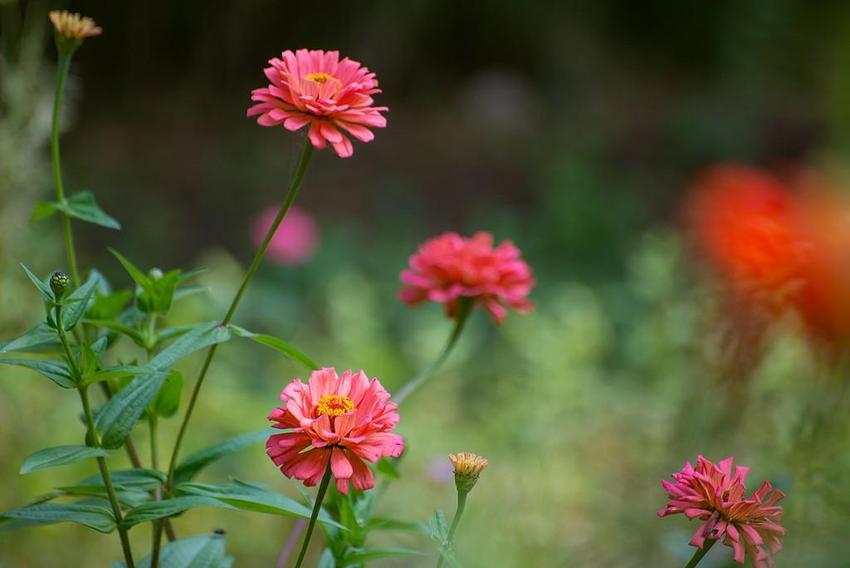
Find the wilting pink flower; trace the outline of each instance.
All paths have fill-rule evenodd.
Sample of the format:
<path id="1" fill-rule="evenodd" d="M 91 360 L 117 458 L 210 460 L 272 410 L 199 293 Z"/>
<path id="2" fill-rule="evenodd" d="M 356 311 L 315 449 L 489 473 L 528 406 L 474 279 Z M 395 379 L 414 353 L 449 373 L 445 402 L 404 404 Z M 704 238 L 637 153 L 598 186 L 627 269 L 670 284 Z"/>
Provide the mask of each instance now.
<path id="1" fill-rule="evenodd" d="M 451 231 L 425 242 L 410 259 L 410 267 L 401 273 L 401 280 L 406 286 L 400 293 L 400 298 L 412 306 L 427 300 L 443 303 L 449 317 L 455 317 L 458 313 L 461 298 L 469 298 L 486 309 L 495 323 L 499 323 L 507 314 L 507 307 L 511 307 L 522 313 L 530 311 L 533 306 L 527 297 L 535 283 L 531 270 L 521 256 L 519 249 L 511 241 L 506 241 L 494 248 L 492 235 L 486 232 L 479 232 L 470 238 L 465 238 Z"/>
<path id="2" fill-rule="evenodd" d="M 780 524 L 782 517 L 782 507 L 775 504 L 784 497 L 784 493 L 774 488 L 766 480 L 750 497 L 746 497 L 745 478 L 750 468 L 737 466 L 732 470 L 734 458 L 730 457 L 716 464 L 698 455 L 696 468 L 687 461 L 681 471 L 672 475 L 674 482 L 662 480 L 662 484 L 670 499 L 666 507 L 657 513 L 661 517 L 671 514 L 683 513 L 690 519 L 698 518 L 704 521 L 695 533 L 689 544 L 702 549 L 708 540 L 723 539 L 723 543 L 733 549 L 735 562 L 744 563 L 745 553 L 749 555 L 755 568 L 769 568 L 775 565 L 771 555 L 782 549 L 781 540 L 786 531 Z"/>
<path id="3" fill-rule="evenodd" d="M 329 141 L 339 157 L 349 157 L 354 153 L 352 144 L 346 133 L 363 142 L 370 142 L 375 137 L 370 128 L 384 128 L 387 120 L 379 113 L 388 111 L 388 107 L 374 107 L 372 95 L 380 92 L 375 74 L 346 57 L 340 61 L 338 51 L 329 51 L 300 49 L 294 53 L 289 50 L 283 52 L 281 58 L 272 58 L 264 72 L 270 83 L 268 87 L 252 90 L 252 100 L 257 103 L 248 109 L 248 116 L 259 115 L 257 121 L 261 126 L 283 125 L 287 130 L 296 131 L 309 124 L 308 136 L 314 147 L 324 149 Z"/>
<path id="4" fill-rule="evenodd" d="M 296 206 L 292 206 L 274 235 L 267 251 L 267 257 L 273 262 L 284 265 L 296 265 L 304 263 L 312 257 L 318 244 L 318 230 L 317 225 L 312 216 L 304 210 Z M 253 228 L 254 241 L 258 245 L 263 241 L 277 213 L 277 207 L 270 207 L 262 212 L 255 220 Z"/>
<path id="5" fill-rule="evenodd" d="M 302 480 L 306 486 L 313 486 L 321 480 L 329 462 L 339 491 L 347 495 L 350 480 L 358 491 L 374 487 L 374 475 L 364 460 L 374 462 L 383 457 L 398 457 L 402 452 L 404 444 L 402 436 L 391 432 L 399 420 L 397 405 L 390 400 L 390 395 L 376 378 L 369 380 L 364 372 L 353 373 L 349 370 L 339 376 L 333 368 L 325 368 L 311 373 L 307 385 L 299 379 L 293 380 L 283 391 L 280 398 L 285 404 L 274 409 L 268 418 L 274 422 L 273 427 L 292 431 L 271 436 L 266 445 L 268 454 L 285 476 Z"/>

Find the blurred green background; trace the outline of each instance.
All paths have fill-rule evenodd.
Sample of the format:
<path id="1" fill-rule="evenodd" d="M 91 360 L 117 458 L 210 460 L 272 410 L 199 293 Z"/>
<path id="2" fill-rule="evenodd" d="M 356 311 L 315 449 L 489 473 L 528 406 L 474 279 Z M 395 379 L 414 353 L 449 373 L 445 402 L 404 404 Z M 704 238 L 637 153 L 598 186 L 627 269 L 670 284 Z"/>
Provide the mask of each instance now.
<path id="1" fill-rule="evenodd" d="M 130 283 L 105 247 L 115 247 L 142 267 L 207 267 L 202 279 L 210 293 L 182 301 L 170 319 L 173 325 L 220 317 L 252 254 L 251 223 L 256 213 L 280 200 L 302 139 L 296 135 L 259 127 L 245 117 L 251 88 L 263 86 L 265 60 L 293 47 L 337 49 L 378 73 L 390 124 L 346 161 L 328 151 L 317 153 L 298 202 L 319 221 L 322 245 L 303 267 L 264 266 L 236 318 L 239 325 L 287 338 L 324 364 L 364 369 L 393 390 L 436 355 L 451 328 L 436 305 L 409 311 L 397 301 L 398 274 L 420 241 L 445 230 L 487 230 L 518 243 L 538 279 L 531 316 L 511 315 L 499 329 L 477 313 L 448 365 L 402 409 L 401 431 L 409 443 L 401 478 L 381 500 L 380 512 L 423 522 L 438 508 L 454 511 L 454 487 L 444 479 L 447 452 L 474 451 L 491 460 L 471 498 L 459 536 L 459 555 L 467 566 L 678 566 L 688 561 L 694 522 L 655 517 L 667 500 L 658 482 L 700 453 L 715 461 L 730 455 L 752 468 L 750 488 L 767 478 L 786 491 L 786 549 L 777 558 L 777 566 L 850 566 L 850 451 L 844 381 L 816 365 L 803 340 L 788 329 L 776 330 L 767 355 L 745 377 L 718 362 L 715 320 L 719 302 L 679 231 L 681 193 L 695 169 L 719 160 L 776 166 L 846 162 L 850 124 L 850 5 L 842 1 L 750 0 L 686 3 L 670 0 L 573 2 L 451 1 L 300 2 L 96 0 L 66 3 L 0 0 L 0 333 L 16 337 L 41 317 L 37 298 L 17 263 L 23 260 L 41 274 L 64 265 L 57 220 L 28 223 L 32 204 L 53 194 L 47 144 L 56 60 L 45 16 L 47 8 L 68 8 L 93 17 L 105 32 L 78 51 L 71 73 L 62 150 L 68 190 L 93 189 L 104 208 L 124 224 L 121 233 L 75 224 L 82 267 L 98 266 L 114 283 Z M 19 463 L 36 449 L 81 440 L 76 398 L 28 372 L 0 372 L 0 509 L 14 508 L 55 486 L 92 474 L 90 463 L 18 476 Z M 221 349 L 196 413 L 185 451 L 262 427 L 283 386 L 303 370 L 261 347 L 234 342 Z M 121 556 L 117 539 L 67 524 L 0 534 L 0 567 L 101 566 Z M 293 523 L 286 518 L 201 509 L 175 520 L 180 535 L 224 528 L 237 566 L 272 566 Z M 296 483 L 282 478 L 258 445 L 209 469 L 203 479 L 262 481 L 297 497 Z M 434 549 L 424 537 L 378 534 L 374 542 Z M 731 566 L 729 548 L 715 546 L 703 566 Z M 430 566 L 432 560 L 376 561 L 375 566 Z M 133 532 L 137 550 L 148 550 L 148 527 Z M 177 427 L 173 419 L 163 424 L 166 448 Z M 193 379 L 199 363 L 195 357 L 180 366 Z M 147 453 L 142 431 L 136 444 Z"/>

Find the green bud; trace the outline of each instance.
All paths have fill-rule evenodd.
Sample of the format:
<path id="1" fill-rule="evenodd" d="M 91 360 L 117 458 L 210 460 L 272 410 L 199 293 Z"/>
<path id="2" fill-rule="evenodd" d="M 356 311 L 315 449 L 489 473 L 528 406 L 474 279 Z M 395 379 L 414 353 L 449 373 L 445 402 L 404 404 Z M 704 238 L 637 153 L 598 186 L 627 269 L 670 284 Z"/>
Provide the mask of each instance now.
<path id="1" fill-rule="evenodd" d="M 57 300 L 62 298 L 69 287 L 70 282 L 70 278 L 65 272 L 57 271 L 51 275 L 49 283 L 52 290 Z"/>

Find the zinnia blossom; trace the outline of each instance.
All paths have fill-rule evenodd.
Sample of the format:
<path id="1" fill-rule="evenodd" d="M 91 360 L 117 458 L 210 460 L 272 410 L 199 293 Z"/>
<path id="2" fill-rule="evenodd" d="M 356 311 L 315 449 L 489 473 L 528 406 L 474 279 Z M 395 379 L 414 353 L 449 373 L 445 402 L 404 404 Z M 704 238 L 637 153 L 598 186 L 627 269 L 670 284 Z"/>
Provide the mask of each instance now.
<path id="1" fill-rule="evenodd" d="M 765 481 L 750 497 L 746 497 L 745 478 L 750 468 L 738 466 L 733 469 L 733 456 L 716 464 L 698 455 L 696 468 L 687 461 L 681 471 L 672 475 L 674 482 L 662 480 L 662 484 L 670 499 L 666 507 L 657 513 L 661 517 L 672 514 L 682 513 L 690 519 L 698 518 L 703 522 L 694 534 L 689 544 L 702 549 L 708 540 L 723 539 L 723 543 L 733 549 L 735 562 L 743 563 L 746 555 L 750 556 L 754 568 L 770 568 L 775 564 L 771 556 L 782 549 L 781 540 L 786 531 L 780 524 L 783 512 L 777 502 L 784 498 L 784 493 Z"/>
<path id="2" fill-rule="evenodd" d="M 329 462 L 339 491 L 347 495 L 350 482 L 360 491 L 374 487 L 374 474 L 366 462 L 375 462 L 383 457 L 399 457 L 405 445 L 401 436 L 392 432 L 399 420 L 397 405 L 390 400 L 390 395 L 376 378 L 369 380 L 363 370 L 353 374 L 349 369 L 340 375 L 332 368 L 325 368 L 311 373 L 307 384 L 296 378 L 283 391 L 280 398 L 285 404 L 273 410 L 268 419 L 276 423 L 272 427 L 291 431 L 271 436 L 266 444 L 268 455 L 287 477 L 299 479 L 307 486 L 316 485 L 322 478 Z"/>
<path id="3" fill-rule="evenodd" d="M 401 282 L 407 286 L 400 291 L 400 298 L 409 305 L 416 305 L 427 300 L 444 304 L 447 314 L 451 317 L 458 316 L 461 298 L 467 298 L 486 309 L 495 323 L 500 323 L 506 317 L 509 306 L 522 313 L 528 313 L 534 306 L 527 298 L 535 283 L 531 270 L 523 259 L 519 250 L 511 241 L 505 241 L 494 248 L 492 235 L 486 232 L 479 232 L 470 238 L 465 238 L 454 232 L 449 232 L 427 241 L 410 259 L 408 268 L 401 273 Z"/>
<path id="4" fill-rule="evenodd" d="M 348 134 L 363 142 L 369 142 L 375 138 L 370 128 L 382 128 L 386 126 L 386 118 L 380 113 L 388 111 L 387 107 L 374 107 L 373 95 L 381 92 L 375 74 L 359 63 L 346 58 L 339 60 L 339 51 L 329 51 L 300 49 L 294 53 L 289 50 L 283 52 L 281 58 L 272 58 L 264 72 L 270 83 L 268 87 L 253 90 L 251 99 L 256 103 L 247 110 L 248 117 L 258 115 L 257 122 L 263 126 L 283 125 L 287 130 L 296 131 L 309 125 L 308 138 L 315 148 L 324 149 L 329 142 L 340 157 L 350 157 L 353 153 L 353 146 Z"/>
<path id="5" fill-rule="evenodd" d="M 286 265 L 297 265 L 302 264 L 311 258 L 315 252 L 319 240 L 317 224 L 310 214 L 298 206 L 292 206 L 287 213 L 271 240 L 267 253 L 269 260 L 277 264 Z M 270 207 L 262 212 L 256 219 L 253 226 L 253 235 L 255 243 L 259 246 L 265 237 L 277 213 L 277 207 Z"/>

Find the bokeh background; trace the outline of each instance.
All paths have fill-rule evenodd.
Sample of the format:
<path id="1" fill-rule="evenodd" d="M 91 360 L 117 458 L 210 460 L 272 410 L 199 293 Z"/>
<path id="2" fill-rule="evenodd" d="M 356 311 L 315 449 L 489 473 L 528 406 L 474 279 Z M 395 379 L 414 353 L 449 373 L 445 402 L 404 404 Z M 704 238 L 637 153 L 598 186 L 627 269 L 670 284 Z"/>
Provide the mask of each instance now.
<path id="1" fill-rule="evenodd" d="M 786 491 L 786 545 L 777 566 L 846 566 L 850 555 L 850 450 L 841 366 L 823 366 L 793 325 L 773 330 L 764 354 L 741 368 L 723 366 L 717 334 L 720 289 L 696 260 L 681 227 L 682 196 L 695 171 L 714 162 L 741 162 L 775 170 L 802 165 L 840 171 L 850 158 L 850 5 L 842 1 L 748 0 L 690 3 L 671 0 L 573 2 L 447 1 L 314 2 L 93 0 L 67 3 L 0 0 L 0 332 L 15 337 L 40 318 L 38 300 L 17 263 L 24 260 L 41 274 L 62 266 L 64 257 L 57 221 L 28 222 L 33 203 L 53 195 L 47 141 L 56 67 L 45 11 L 61 6 L 94 17 L 105 32 L 79 50 L 72 68 L 62 148 L 68 191 L 90 189 L 124 227 L 118 232 L 76 224 L 82 266 L 98 266 L 113 282 L 130 284 L 106 248 L 115 247 L 142 267 L 206 267 L 207 294 L 182 301 L 171 316 L 173 325 L 220 316 L 252 254 L 252 220 L 281 199 L 302 138 L 246 119 L 250 89 L 264 85 L 265 60 L 291 47 L 335 48 L 375 70 L 384 90 L 378 101 L 389 106 L 389 126 L 345 161 L 328 151 L 317 153 L 298 203 L 317 220 L 321 240 L 314 256 L 300 266 L 265 264 L 237 316 L 239 325 L 289 339 L 324 364 L 365 369 L 393 390 L 436 355 L 451 328 L 436 305 L 409 311 L 397 301 L 398 274 L 420 241 L 440 232 L 487 230 L 520 246 L 538 278 L 533 315 L 511 315 L 499 329 L 477 313 L 448 365 L 402 409 L 401 431 L 410 445 L 398 480 L 381 500 L 382 513 L 425 522 L 437 507 L 454 511 L 454 487 L 445 477 L 447 452 L 474 450 L 491 461 L 471 499 L 459 536 L 459 556 L 469 566 L 678 566 L 687 562 L 693 522 L 655 517 L 666 500 L 659 481 L 701 453 L 715 460 L 731 455 L 752 468 L 750 487 L 767 478 Z M 18 476 L 21 460 L 40 447 L 78 442 L 77 399 L 36 375 L 4 369 L 0 376 L 0 510 L 16 507 L 55 486 L 92 473 L 89 463 Z M 186 451 L 263 427 L 280 389 L 302 369 L 259 346 L 233 343 L 222 348 L 195 415 Z M 116 540 L 68 524 L 0 534 L 0 567 L 100 566 L 121 556 Z M 237 566 L 272 566 L 293 523 L 287 518 L 200 509 L 175 520 L 181 535 L 224 527 Z M 209 469 L 204 478 L 262 481 L 297 497 L 296 484 L 281 477 L 258 445 Z M 434 549 L 428 538 L 384 532 L 374 542 Z M 716 546 L 703 565 L 731 566 L 729 549 Z M 376 566 L 429 566 L 425 561 L 375 561 Z M 137 548 L 146 551 L 149 534 L 134 530 Z M 200 362 L 191 358 L 180 367 L 192 378 Z M 175 420 L 162 425 L 169 448 Z M 135 443 L 146 453 L 142 431 Z"/>

